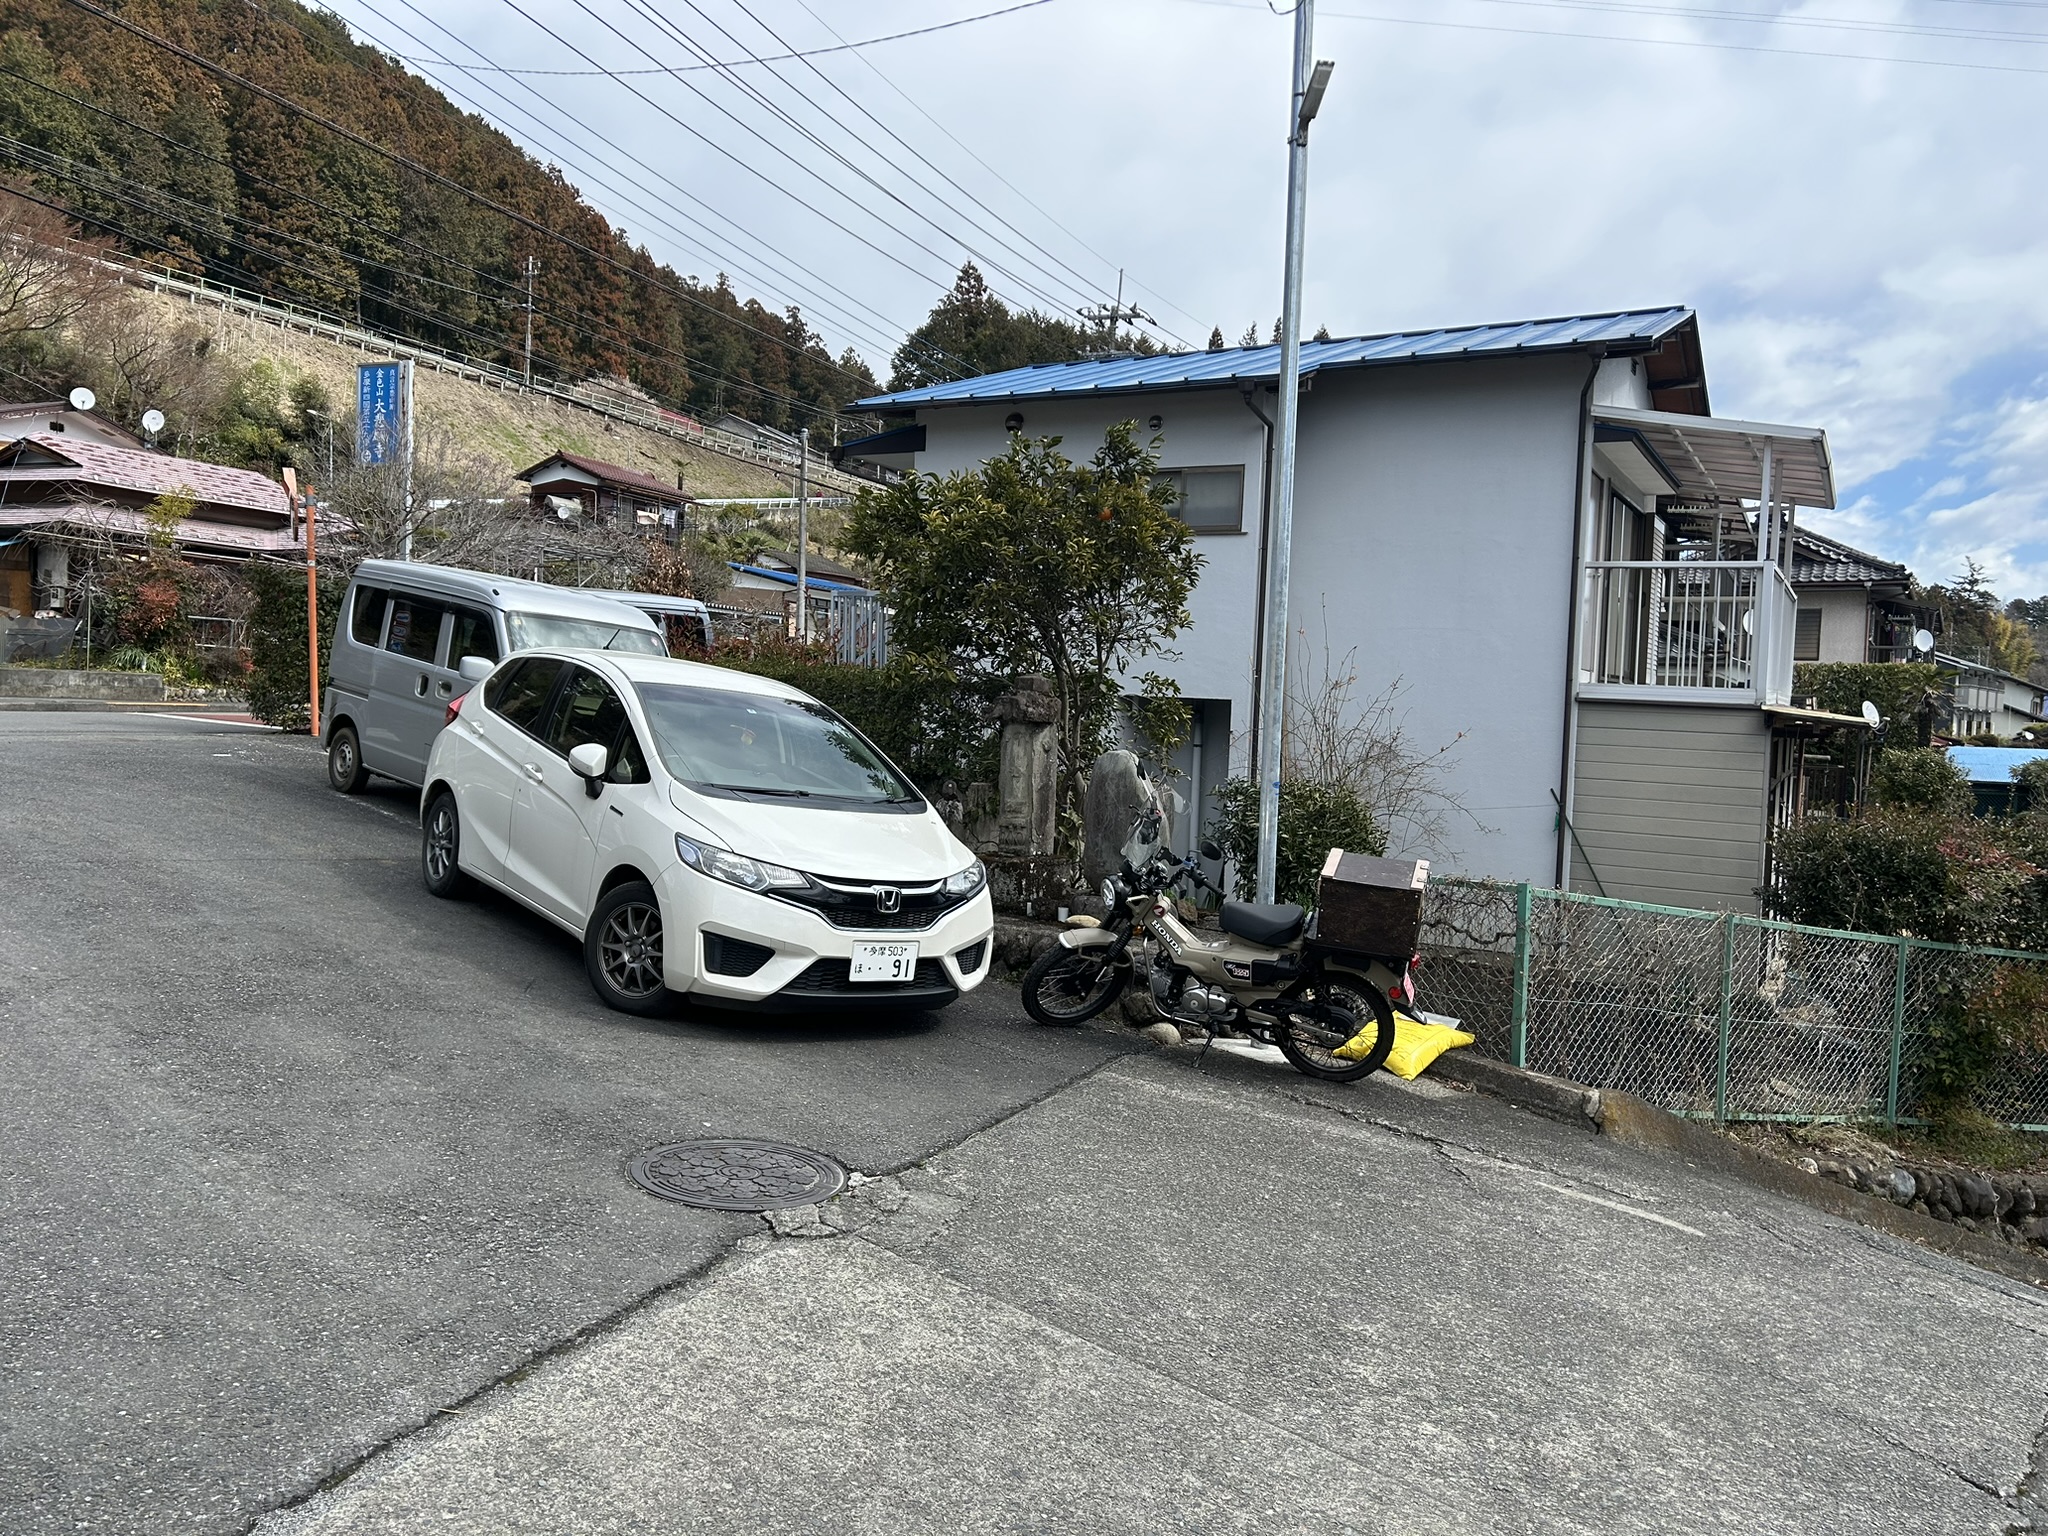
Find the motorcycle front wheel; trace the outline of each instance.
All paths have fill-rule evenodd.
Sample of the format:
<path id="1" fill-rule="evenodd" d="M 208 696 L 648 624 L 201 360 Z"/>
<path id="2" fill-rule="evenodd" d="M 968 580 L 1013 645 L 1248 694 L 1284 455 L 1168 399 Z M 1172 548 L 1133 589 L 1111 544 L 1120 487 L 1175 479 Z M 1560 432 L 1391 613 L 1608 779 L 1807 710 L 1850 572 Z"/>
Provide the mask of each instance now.
<path id="1" fill-rule="evenodd" d="M 1029 967 L 1021 983 L 1022 1000 L 1027 1013 L 1042 1026 L 1074 1026 L 1097 1016 L 1115 1000 L 1124 986 L 1126 972 L 1124 966 L 1107 958 L 1107 949 L 1100 946 L 1076 950 L 1056 944 Z"/>
<path id="2" fill-rule="evenodd" d="M 1346 975 L 1340 980 L 1318 979 L 1305 986 L 1275 1030 L 1276 1041 L 1291 1064 L 1304 1074 L 1332 1081 L 1351 1081 L 1368 1075 L 1383 1066 L 1395 1042 L 1395 1023 L 1392 1007 L 1379 989 L 1361 977 Z"/>

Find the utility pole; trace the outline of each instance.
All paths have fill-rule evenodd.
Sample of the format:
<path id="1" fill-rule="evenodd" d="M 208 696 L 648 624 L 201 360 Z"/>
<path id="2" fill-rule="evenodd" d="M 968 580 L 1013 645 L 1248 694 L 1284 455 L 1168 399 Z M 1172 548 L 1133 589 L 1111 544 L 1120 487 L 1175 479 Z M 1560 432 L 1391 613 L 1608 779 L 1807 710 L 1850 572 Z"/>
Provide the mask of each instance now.
<path id="1" fill-rule="evenodd" d="M 1291 534 L 1298 421 L 1301 293 L 1306 197 L 1308 128 L 1320 105 L 1333 65 L 1328 61 L 1313 61 L 1313 0 L 1296 0 L 1294 57 L 1289 122 L 1289 165 L 1281 344 L 1275 441 L 1273 521 L 1266 534 L 1268 574 L 1265 629 L 1261 637 L 1256 748 L 1259 795 L 1256 853 L 1256 899 L 1264 904 L 1275 901 L 1279 804 L 1285 705 Z"/>
<path id="2" fill-rule="evenodd" d="M 808 502 L 807 479 L 809 444 L 808 427 L 799 429 L 798 504 L 797 531 L 797 637 L 800 643 L 807 643 L 809 634 L 808 608 L 807 515 Z"/>
<path id="3" fill-rule="evenodd" d="M 538 270 L 538 262 L 535 256 L 529 255 L 525 262 L 526 294 L 524 307 L 525 313 L 524 382 L 530 388 L 533 376 L 532 366 L 535 281 Z"/>
<path id="4" fill-rule="evenodd" d="M 1126 306 L 1123 302 L 1124 271 L 1120 267 L 1115 301 L 1106 307 L 1100 305 L 1083 307 L 1076 312 L 1081 318 L 1103 326 L 1105 339 L 1103 346 L 1093 351 L 1090 355 L 1108 357 L 1124 355 L 1117 346 L 1119 326 L 1126 321 L 1153 323 L 1153 318 L 1135 305 Z"/>

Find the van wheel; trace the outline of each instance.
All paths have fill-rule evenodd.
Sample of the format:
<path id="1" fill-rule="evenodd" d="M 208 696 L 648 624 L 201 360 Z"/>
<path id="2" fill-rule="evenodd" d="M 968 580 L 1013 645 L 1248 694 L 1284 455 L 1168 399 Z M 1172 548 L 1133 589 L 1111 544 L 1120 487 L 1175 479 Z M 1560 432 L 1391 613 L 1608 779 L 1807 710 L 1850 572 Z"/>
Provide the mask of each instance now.
<path id="1" fill-rule="evenodd" d="M 430 893 L 443 898 L 455 898 L 464 893 L 469 881 L 459 867 L 460 831 L 459 811 L 453 793 L 443 788 L 428 807 L 423 823 L 422 864 L 424 882 Z"/>
<path id="2" fill-rule="evenodd" d="M 345 724 L 335 728 L 331 736 L 327 756 L 327 767 L 331 787 L 343 795 L 360 793 L 370 776 L 362 763 L 359 740 L 354 726 Z"/>
<path id="3" fill-rule="evenodd" d="M 645 882 L 633 881 L 614 886 L 601 897 L 586 932 L 585 951 L 587 974 L 599 998 L 612 1008 L 640 1015 L 655 1015 L 667 1011 L 673 998 L 664 981 L 662 918 L 655 891 Z"/>

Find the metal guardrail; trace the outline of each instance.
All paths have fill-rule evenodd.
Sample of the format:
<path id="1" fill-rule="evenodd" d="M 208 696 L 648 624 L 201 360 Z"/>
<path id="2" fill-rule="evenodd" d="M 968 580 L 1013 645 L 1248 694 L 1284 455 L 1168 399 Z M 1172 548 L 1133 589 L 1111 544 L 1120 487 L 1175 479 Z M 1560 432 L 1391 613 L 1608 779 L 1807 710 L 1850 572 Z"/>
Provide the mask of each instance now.
<path id="1" fill-rule="evenodd" d="M 649 404 L 572 384 L 537 379 L 529 384 L 521 373 L 496 363 L 442 351 L 348 325 L 319 313 L 208 281 L 177 276 L 133 263 L 106 261 L 102 264 L 121 281 L 246 316 L 348 347 L 411 360 L 418 365 L 511 392 L 539 395 L 680 440 L 742 462 L 795 477 L 798 470 L 798 455 L 780 453 Z M 849 491 L 861 489 L 867 482 L 841 471 L 824 456 L 809 455 L 808 474 L 811 482 Z"/>
<path id="2" fill-rule="evenodd" d="M 1731 914 L 1704 912 L 1498 883 L 1439 878 L 1429 885 L 1424 908 L 1422 999 L 1433 1011 L 1460 1016 L 1482 1050 L 1512 1063 L 1599 1087 L 1626 1090 L 1681 1115 L 1727 1121 L 1912 1120 L 1939 1023 L 2010 966 L 2048 971 L 2048 955 L 1833 930 Z M 2023 1130 L 2048 1131 L 2048 1058 L 2014 1053 L 1981 1085 L 1974 1102 L 1989 1117 Z"/>

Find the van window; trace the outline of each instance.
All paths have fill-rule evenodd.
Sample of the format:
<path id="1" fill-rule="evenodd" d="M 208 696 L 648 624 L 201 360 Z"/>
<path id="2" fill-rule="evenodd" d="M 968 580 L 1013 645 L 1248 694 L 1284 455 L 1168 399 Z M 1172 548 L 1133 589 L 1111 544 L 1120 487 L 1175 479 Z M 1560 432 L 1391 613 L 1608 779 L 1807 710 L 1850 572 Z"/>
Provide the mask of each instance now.
<path id="1" fill-rule="evenodd" d="M 454 621 L 447 661 L 449 668 L 456 667 L 465 656 L 476 656 L 492 661 L 500 659 L 493 621 L 488 614 L 468 608 L 457 607 L 453 609 Z"/>
<path id="2" fill-rule="evenodd" d="M 445 610 L 438 602 L 411 597 L 394 597 L 386 650 L 430 665 L 436 661 L 442 618 Z"/>
<path id="3" fill-rule="evenodd" d="M 356 589 L 354 609 L 351 620 L 350 637 L 358 643 L 374 648 L 378 646 L 382 638 L 387 593 L 382 589 L 359 585 Z"/>
<path id="4" fill-rule="evenodd" d="M 569 618 L 531 613 L 507 612 L 506 620 L 512 646 L 516 650 L 553 646 L 662 655 L 666 653 L 661 636 L 652 629 L 614 624 L 602 621 Z"/>
<path id="5" fill-rule="evenodd" d="M 575 668 L 559 694 L 546 741 L 563 755 L 579 745 L 597 743 L 612 751 L 620 730 L 626 723 L 625 709 L 614 690 L 601 678 L 581 667 Z"/>
<path id="6" fill-rule="evenodd" d="M 565 663 L 555 657 L 537 657 L 515 663 L 494 675 L 486 688 L 485 703 L 496 714 L 531 734 L 538 736 L 542 715 Z"/>

